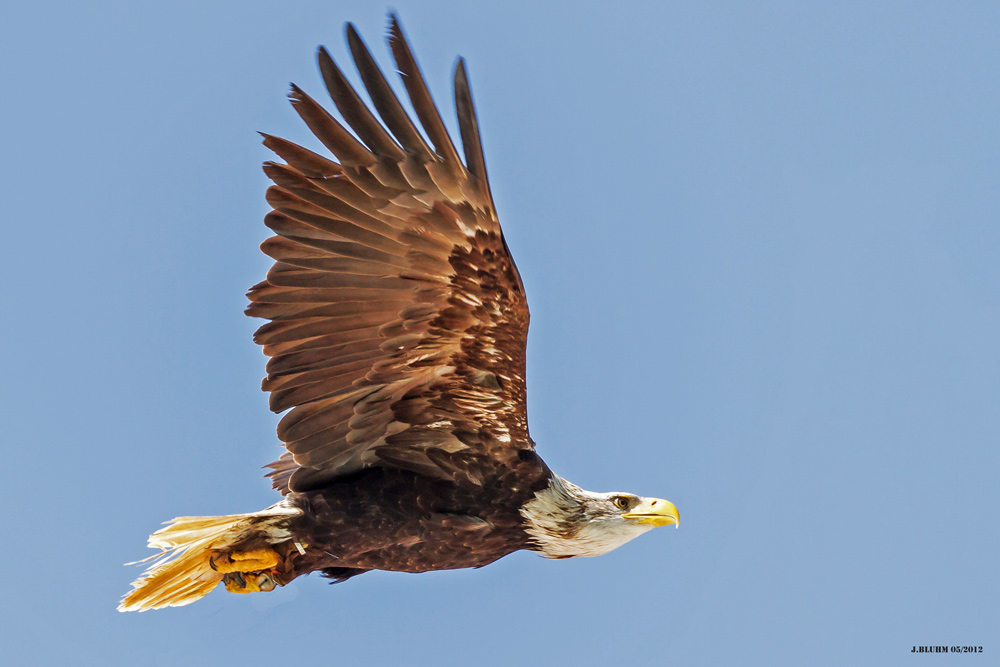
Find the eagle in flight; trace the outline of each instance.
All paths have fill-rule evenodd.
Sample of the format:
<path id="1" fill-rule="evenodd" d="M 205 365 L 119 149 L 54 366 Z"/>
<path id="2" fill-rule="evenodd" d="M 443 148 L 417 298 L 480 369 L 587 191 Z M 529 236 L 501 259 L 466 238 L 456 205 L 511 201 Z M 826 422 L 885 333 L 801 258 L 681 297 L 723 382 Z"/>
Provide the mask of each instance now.
<path id="1" fill-rule="evenodd" d="M 284 415 L 276 430 L 287 451 L 268 467 L 281 501 L 265 510 L 249 514 L 177 518 L 150 536 L 148 546 L 162 550 L 118 607 L 137 611 L 190 604 L 222 583 L 229 592 L 267 592 L 311 571 L 341 581 L 372 570 L 414 572 L 483 566 L 522 548 L 553 558 L 602 555 L 656 526 L 678 524 L 678 510 L 668 501 L 625 493 L 590 493 L 553 473 L 536 453 L 526 419 L 525 356 L 529 314 L 522 282 L 503 236 L 490 191 L 479 130 L 464 61 L 459 58 L 454 75 L 454 93 L 464 161 L 449 136 L 395 15 L 390 16 L 388 43 L 420 127 L 405 110 L 352 24 L 347 26 L 347 42 L 377 118 L 323 47 L 317 53 L 322 79 L 346 127 L 296 85 L 289 96 L 294 109 L 335 160 L 266 133 L 263 141 L 284 163 L 266 162 L 263 169 L 274 183 L 265 195 L 272 210 L 263 221 L 275 233 L 260 248 L 275 261 L 264 280 L 250 289 L 247 315 L 268 320 L 253 337 L 269 358 L 263 389 L 270 393 L 270 409 Z"/>

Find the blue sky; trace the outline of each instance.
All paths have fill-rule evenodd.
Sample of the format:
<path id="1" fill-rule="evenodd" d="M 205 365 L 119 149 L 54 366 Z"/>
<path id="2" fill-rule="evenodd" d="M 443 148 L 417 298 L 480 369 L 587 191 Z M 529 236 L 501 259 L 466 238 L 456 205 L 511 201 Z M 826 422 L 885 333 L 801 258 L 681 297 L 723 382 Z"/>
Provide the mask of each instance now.
<path id="1" fill-rule="evenodd" d="M 66 665 L 323 664 L 577 664 L 582 665 L 909 664 L 911 645 L 983 645 L 978 665 L 1000 650 L 997 508 L 1000 504 L 1000 261 L 1000 8 L 994 3 L 535 3 L 395 2 L 433 93 L 452 124 L 449 78 L 456 54 L 467 57 L 496 202 L 532 308 L 528 379 L 532 436 L 554 470 L 589 489 L 630 491 L 672 499 L 683 514 L 680 530 L 657 530 L 602 558 L 552 562 L 521 552 L 482 570 L 413 575 L 373 573 L 336 587 L 311 576 L 267 597 L 214 594 L 190 607 L 125 616 L 114 607 L 138 571 L 120 564 L 146 556 L 145 536 L 173 515 L 251 512 L 275 501 L 259 468 L 280 454 L 260 381 L 265 360 L 249 337 L 258 323 L 243 316 L 244 292 L 269 266 L 256 247 L 265 238 L 261 130 L 316 146 L 284 98 L 290 80 L 321 97 L 313 53 L 323 43 L 346 65 L 343 22 L 353 20 L 385 67 L 385 7 L 369 2 L 220 3 L 25 3 L 7 8 L 0 30 L 0 116 L 4 124 L 3 231 L 3 415 L 6 578 L 0 639 L 10 664 Z"/>

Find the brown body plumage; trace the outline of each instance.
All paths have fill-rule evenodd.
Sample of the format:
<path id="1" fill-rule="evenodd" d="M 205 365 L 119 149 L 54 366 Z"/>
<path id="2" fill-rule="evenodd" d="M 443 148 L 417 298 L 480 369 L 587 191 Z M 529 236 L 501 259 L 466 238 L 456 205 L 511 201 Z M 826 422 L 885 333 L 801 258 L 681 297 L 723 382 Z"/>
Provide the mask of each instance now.
<path id="1" fill-rule="evenodd" d="M 530 544 L 530 536 L 524 531 L 520 507 L 549 484 L 549 474 L 536 456 L 532 461 L 522 462 L 490 480 L 490 484 L 479 487 L 432 479 L 403 470 L 387 468 L 373 468 L 360 473 L 357 478 L 333 483 L 321 490 L 298 495 L 293 502 L 304 510 L 302 517 L 293 527 L 295 533 L 318 549 L 311 549 L 295 562 L 295 575 L 318 570 L 339 580 L 372 569 L 412 572 L 484 566 Z"/>
<path id="2" fill-rule="evenodd" d="M 405 111 L 352 26 L 347 31 L 349 46 L 380 123 L 322 47 L 317 57 L 330 96 L 351 132 L 295 85 L 289 95 L 294 108 L 336 161 L 268 134 L 263 143 L 285 161 L 263 167 L 275 185 L 268 189 L 266 225 L 275 232 L 261 247 L 275 262 L 264 281 L 250 289 L 248 315 L 271 320 L 254 334 L 269 359 L 263 390 L 270 392 L 270 409 L 284 414 L 277 431 L 287 450 L 268 474 L 284 498 L 278 505 L 254 515 L 182 518 L 152 536 L 149 544 L 168 551 L 164 559 L 139 580 L 120 608 L 138 610 L 192 602 L 224 578 L 229 589 L 247 591 L 247 572 L 272 586 L 316 570 L 340 580 L 373 569 L 414 572 L 482 566 L 523 547 L 556 557 L 602 553 L 653 526 L 677 521 L 656 499 L 586 492 L 555 477 L 535 453 L 526 418 L 525 351 L 529 317 L 523 285 L 503 237 L 488 185 L 480 135 L 463 61 L 455 68 L 455 99 L 465 160 L 459 158 L 396 19 L 390 18 L 389 44 L 427 143 Z M 593 525 L 608 528 L 591 536 Z"/>

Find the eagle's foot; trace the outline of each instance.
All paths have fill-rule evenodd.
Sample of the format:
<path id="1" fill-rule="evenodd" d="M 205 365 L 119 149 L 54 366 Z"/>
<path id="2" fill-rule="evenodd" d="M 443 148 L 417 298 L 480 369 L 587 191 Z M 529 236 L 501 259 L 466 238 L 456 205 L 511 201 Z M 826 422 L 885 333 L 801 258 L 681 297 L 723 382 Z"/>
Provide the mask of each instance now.
<path id="1" fill-rule="evenodd" d="M 259 592 L 268 592 L 273 590 L 279 583 L 275 577 L 271 574 L 266 572 L 254 573 L 231 572 L 223 575 L 223 582 L 227 591 L 240 594 Z"/>
<path id="2" fill-rule="evenodd" d="M 272 569 L 282 560 L 278 553 L 272 549 L 262 548 L 241 552 L 231 552 L 227 554 L 221 553 L 212 557 L 211 565 L 216 571 L 224 574 L 235 573 L 247 573 L 258 572 Z"/>
<path id="3" fill-rule="evenodd" d="M 227 591 L 234 593 L 268 592 L 280 585 L 287 583 L 279 578 L 279 565 L 284 560 L 278 552 L 270 548 L 261 548 L 245 551 L 221 552 L 214 555 L 210 561 L 212 568 L 223 575 L 222 580 Z"/>

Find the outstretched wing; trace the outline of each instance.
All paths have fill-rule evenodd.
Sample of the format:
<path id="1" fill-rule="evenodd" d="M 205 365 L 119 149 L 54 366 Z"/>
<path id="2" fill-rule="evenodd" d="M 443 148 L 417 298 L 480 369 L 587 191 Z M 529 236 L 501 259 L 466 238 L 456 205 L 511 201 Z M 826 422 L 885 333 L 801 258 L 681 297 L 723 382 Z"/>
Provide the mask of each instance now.
<path id="1" fill-rule="evenodd" d="M 498 465 L 514 464 L 520 450 L 532 448 L 526 421 L 525 348 L 529 317 L 523 286 L 500 229 L 490 192 L 475 111 L 463 61 L 459 60 L 454 79 L 456 105 L 465 159 L 463 164 L 445 128 L 397 20 L 392 15 L 388 42 L 427 142 L 400 103 L 352 25 L 347 26 L 348 45 L 381 124 L 322 47 L 317 56 L 327 90 L 353 134 L 295 85 L 289 95 L 294 108 L 336 161 L 267 134 L 264 143 L 287 164 L 265 163 L 265 171 L 275 184 L 266 193 L 272 210 L 264 223 L 277 234 L 262 243 L 262 250 L 276 261 L 264 281 L 250 289 L 248 315 L 270 319 L 254 335 L 269 359 L 264 385 L 274 412 L 288 411 L 278 424 L 278 435 L 289 451 L 271 466 L 274 486 L 284 492 L 309 490 L 369 466 L 392 466 L 462 483 L 483 484 Z"/>

